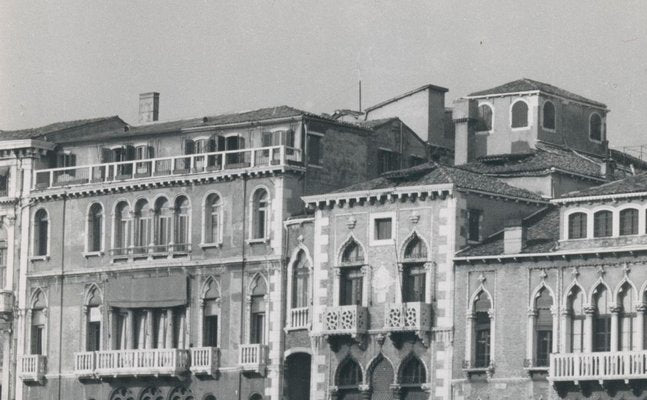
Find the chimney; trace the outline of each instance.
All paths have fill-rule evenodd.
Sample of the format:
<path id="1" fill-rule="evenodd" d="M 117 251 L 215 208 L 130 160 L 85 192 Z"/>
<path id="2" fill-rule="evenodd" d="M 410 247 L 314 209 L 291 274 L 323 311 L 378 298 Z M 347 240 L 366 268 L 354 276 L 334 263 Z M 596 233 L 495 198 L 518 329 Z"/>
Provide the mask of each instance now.
<path id="1" fill-rule="evenodd" d="M 475 157 L 474 130 L 473 123 L 477 113 L 476 102 L 468 99 L 459 99 L 454 102 L 454 106 L 452 114 L 453 121 L 455 125 L 454 164 L 459 165 L 472 161 Z"/>
<path id="2" fill-rule="evenodd" d="M 606 179 L 610 180 L 614 180 L 615 170 L 616 165 L 614 160 L 610 158 L 606 158 L 602 163 L 600 166 L 600 172 L 602 176 Z"/>
<path id="3" fill-rule="evenodd" d="M 510 219 L 505 222 L 504 233 L 504 254 L 517 254 L 521 253 L 524 245 L 526 233 L 524 228 L 522 225 L 522 219 Z"/>
<path id="4" fill-rule="evenodd" d="M 150 92 L 146 93 L 139 94 L 139 123 L 148 123 L 158 121 L 159 115 L 159 98 L 160 94 L 157 92 Z"/>

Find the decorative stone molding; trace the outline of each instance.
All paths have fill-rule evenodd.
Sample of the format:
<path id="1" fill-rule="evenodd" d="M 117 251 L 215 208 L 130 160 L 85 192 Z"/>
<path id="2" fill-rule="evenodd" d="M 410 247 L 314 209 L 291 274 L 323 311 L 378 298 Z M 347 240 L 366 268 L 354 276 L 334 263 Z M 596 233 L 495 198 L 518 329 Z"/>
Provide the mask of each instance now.
<path id="1" fill-rule="evenodd" d="M 347 228 L 352 230 L 356 226 L 357 220 L 352 216 L 351 216 L 347 219 L 346 224 Z"/>
<path id="2" fill-rule="evenodd" d="M 414 212 L 409 217 L 409 221 L 414 225 L 418 223 L 420 219 L 420 215 L 418 213 Z"/>

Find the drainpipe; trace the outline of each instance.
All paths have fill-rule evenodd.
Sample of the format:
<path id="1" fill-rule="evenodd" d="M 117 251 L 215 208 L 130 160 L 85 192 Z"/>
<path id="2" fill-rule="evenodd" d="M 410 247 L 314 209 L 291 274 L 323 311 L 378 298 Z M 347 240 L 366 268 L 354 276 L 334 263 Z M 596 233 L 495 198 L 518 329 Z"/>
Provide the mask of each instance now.
<path id="1" fill-rule="evenodd" d="M 64 193 L 63 198 L 62 223 L 61 244 L 62 242 L 61 253 L 60 294 L 60 309 L 59 332 L 59 349 L 58 372 L 58 398 L 60 399 L 64 398 L 62 394 L 62 362 L 63 348 L 62 350 L 63 342 L 63 315 L 64 309 L 63 305 L 64 295 L 64 286 L 65 244 L 65 229 L 66 207 L 66 196 Z M 50 252 L 52 239 L 50 236 Z"/>
<path id="2" fill-rule="evenodd" d="M 241 265 L 241 281 L 240 286 L 241 296 L 240 319 L 239 350 L 239 352 L 241 351 L 240 347 L 244 344 L 244 339 L 245 333 L 244 329 L 245 325 L 245 311 L 244 286 L 245 278 L 244 274 L 246 261 L 246 250 L 245 245 L 246 241 L 247 205 L 247 179 L 246 175 L 243 175 L 243 197 L 242 202 L 243 206 L 242 217 L 242 226 Z M 238 399 L 242 400 L 242 370 L 240 370 L 238 376 Z"/>

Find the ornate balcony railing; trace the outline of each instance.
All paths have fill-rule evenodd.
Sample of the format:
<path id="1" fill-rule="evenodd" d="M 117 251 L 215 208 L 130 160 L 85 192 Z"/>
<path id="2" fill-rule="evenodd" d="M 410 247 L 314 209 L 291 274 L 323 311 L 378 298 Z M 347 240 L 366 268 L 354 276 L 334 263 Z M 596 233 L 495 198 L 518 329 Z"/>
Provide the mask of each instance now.
<path id="1" fill-rule="evenodd" d="M 244 371 L 252 371 L 258 373 L 262 373 L 265 369 L 267 357 L 267 346 L 262 344 L 241 344 L 239 350 L 239 364 Z"/>
<path id="2" fill-rule="evenodd" d="M 590 353 L 556 353 L 550 355 L 549 380 L 554 382 L 561 381 L 592 381 L 645 379 L 647 375 L 647 350 L 641 351 L 602 352 Z"/>
<path id="3" fill-rule="evenodd" d="M 0 314 L 7 316 L 8 315 L 13 314 L 14 308 L 14 296 L 13 291 L 9 290 L 0 290 Z"/>
<path id="4" fill-rule="evenodd" d="M 368 328 L 368 311 L 366 307 L 355 305 L 328 307 L 324 310 L 322 317 L 322 334 L 330 336 L 339 335 L 349 335 L 356 337 L 357 335 L 366 333 Z"/>
<path id="5" fill-rule="evenodd" d="M 181 244 L 158 244 L 143 246 L 134 246 L 109 249 L 110 256 L 117 258 L 132 258 L 139 259 L 151 257 L 155 258 L 164 257 L 172 257 L 175 255 L 182 256 L 192 252 L 191 244 L 187 243 Z"/>
<path id="6" fill-rule="evenodd" d="M 432 326 L 432 309 L 430 304 L 419 302 L 408 302 L 404 303 L 387 303 L 385 306 L 385 323 L 384 328 L 389 331 L 393 332 L 404 331 L 413 331 L 417 332 L 426 331 L 430 331 Z"/>
<path id="7" fill-rule="evenodd" d="M 166 177 L 217 172 L 222 171 L 248 169 L 260 169 L 275 166 L 284 166 L 302 163 L 302 154 L 300 149 L 284 146 L 254 148 L 157 158 L 58 168 L 44 169 L 34 171 L 34 189 L 40 190 L 66 186 L 132 181 L 148 179 L 155 177 Z"/>
<path id="8" fill-rule="evenodd" d="M 309 326 L 309 307 L 300 307 L 298 308 L 294 308 L 290 309 L 289 316 L 289 324 L 288 329 L 307 329 Z"/>
<path id="9" fill-rule="evenodd" d="M 215 375 L 219 366 L 219 349 L 216 347 L 198 347 L 196 348 L 191 348 L 191 362 L 190 371 L 196 375 Z"/>
<path id="10" fill-rule="evenodd" d="M 46 365 L 47 357 L 43 355 L 24 355 L 18 358 L 17 374 L 24 381 L 40 381 L 44 378 L 46 371 Z"/>
<path id="11" fill-rule="evenodd" d="M 136 350 L 122 350 L 96 351 L 96 376 L 110 376 L 115 377 L 119 376 L 166 375 L 176 376 L 188 370 L 189 366 L 189 356 L 187 350 L 177 349 L 140 349 Z"/>
<path id="12" fill-rule="evenodd" d="M 74 372 L 77 377 L 90 377 L 95 375 L 96 363 L 96 352 L 91 351 L 89 352 L 79 352 L 74 354 Z"/>

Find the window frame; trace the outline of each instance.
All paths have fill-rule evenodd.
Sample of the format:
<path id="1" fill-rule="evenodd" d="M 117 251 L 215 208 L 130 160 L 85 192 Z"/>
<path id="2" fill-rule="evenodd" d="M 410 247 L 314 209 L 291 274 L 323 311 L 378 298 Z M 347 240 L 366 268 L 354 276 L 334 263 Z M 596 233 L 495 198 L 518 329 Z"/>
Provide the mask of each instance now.
<path id="1" fill-rule="evenodd" d="M 601 114 L 596 111 L 594 111 L 589 114 L 588 122 L 589 140 L 598 143 L 602 143 L 604 140 L 604 120 Z M 599 139 L 594 138 L 592 134 L 593 134 L 593 126 L 592 124 L 594 115 L 595 116 L 599 117 L 600 122 L 599 131 L 600 129 L 599 135 Z"/>
<path id="2" fill-rule="evenodd" d="M 203 201 L 202 208 L 202 218 L 201 241 L 200 246 L 204 248 L 209 247 L 217 247 L 222 245 L 224 232 L 224 202 L 222 197 L 219 192 L 213 191 L 206 194 Z M 207 241 L 210 226 L 213 232 L 213 222 L 212 218 L 214 214 L 217 214 L 218 223 L 217 232 L 217 240 Z M 215 198 L 217 199 L 215 207 L 210 204 L 210 199 Z M 217 208 L 216 212 L 213 211 Z M 212 221 L 208 223 L 207 221 Z"/>
<path id="3" fill-rule="evenodd" d="M 579 211 L 574 211 L 566 215 L 566 240 L 577 240 L 588 239 L 589 220 L 589 215 L 587 211 L 577 210 Z M 571 219 L 580 215 L 583 217 L 584 224 L 583 229 L 580 222 L 580 231 L 584 233 L 576 237 L 573 235 L 574 231 L 571 221 Z"/>
<path id="4" fill-rule="evenodd" d="M 106 214 L 104 205 L 100 202 L 92 202 L 87 209 L 86 218 L 86 235 L 84 256 L 99 255 L 103 254 L 105 251 L 105 232 Z M 93 209 L 97 205 L 100 209 L 98 214 L 100 219 L 100 230 L 99 247 L 98 249 L 94 248 L 95 232 L 94 218 Z"/>
<path id="5" fill-rule="evenodd" d="M 369 245 L 372 246 L 377 246 L 392 245 L 396 242 L 397 238 L 397 226 L 396 211 L 386 212 L 374 213 L 370 214 L 370 220 L 369 227 L 370 231 L 369 238 L 370 236 Z M 384 219 L 391 219 L 391 237 L 387 239 L 379 239 L 376 232 L 377 226 L 376 221 Z"/>
<path id="6" fill-rule="evenodd" d="M 48 212 L 45 208 L 41 207 L 34 212 L 32 226 L 31 251 L 32 259 L 48 259 L 50 255 L 51 249 L 50 239 L 51 237 L 51 220 Z M 44 254 L 41 250 L 43 235 L 41 222 L 46 222 L 45 243 L 45 249 Z M 44 220 L 37 220 L 37 216 L 41 213 L 44 213 Z"/>
<path id="7" fill-rule="evenodd" d="M 640 234 L 640 212 L 639 208 L 631 206 L 627 206 L 618 210 L 618 237 L 629 236 L 635 236 Z M 631 224 L 630 228 L 634 228 L 628 233 L 623 230 L 627 225 L 624 222 L 623 215 L 631 212 L 635 213 L 635 218 L 631 218 Z"/>
<path id="8" fill-rule="evenodd" d="M 271 232 L 270 226 L 272 209 L 272 200 L 269 189 L 265 186 L 257 186 L 252 192 L 250 199 L 251 206 L 250 209 L 249 224 L 248 243 L 261 243 L 269 241 Z M 261 208 L 257 206 L 257 196 L 260 191 L 264 191 L 266 196 L 263 218 L 264 227 L 262 236 L 257 236 L 257 229 L 259 229 L 257 225 Z M 259 201 L 258 200 L 260 206 L 260 199 Z"/>
<path id="9" fill-rule="evenodd" d="M 492 133 L 493 131 L 495 118 L 494 107 L 492 103 L 488 102 L 481 102 L 478 104 L 477 111 L 478 121 L 477 126 L 476 133 Z M 489 129 L 477 129 L 483 127 L 479 125 L 483 117 L 481 114 L 481 107 L 488 107 L 490 110 L 490 125 Z M 487 127 L 487 125 L 483 121 L 483 126 Z"/>
<path id="10" fill-rule="evenodd" d="M 509 115 L 510 121 L 509 125 L 511 130 L 526 130 L 530 128 L 532 119 L 531 120 L 530 106 L 526 100 L 521 98 L 515 100 L 510 104 Z M 526 124 L 523 126 L 514 127 L 514 113 L 513 111 L 516 104 L 521 103 L 519 102 L 524 102 L 526 109 Z"/>
<path id="11" fill-rule="evenodd" d="M 557 108 L 554 102 L 550 100 L 545 100 L 542 105 L 541 120 L 541 125 L 544 130 L 552 132 L 556 132 L 557 124 Z M 551 128 L 546 126 L 545 121 L 546 123 L 546 105 L 550 103 L 553 109 L 553 127 Z"/>
<path id="12" fill-rule="evenodd" d="M 323 167 L 324 162 L 323 139 L 325 135 L 321 133 L 308 131 L 306 135 L 306 142 L 307 160 L 308 166 Z M 317 145 L 317 152 L 313 155 L 311 147 L 312 147 L 310 139 L 312 137 L 316 137 Z M 316 154 L 316 160 L 313 158 Z"/>

